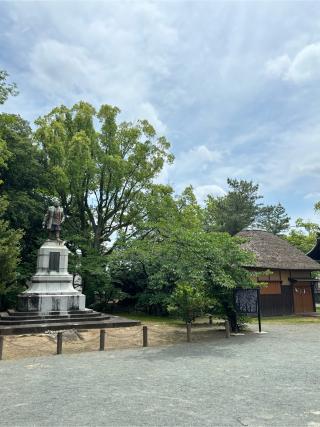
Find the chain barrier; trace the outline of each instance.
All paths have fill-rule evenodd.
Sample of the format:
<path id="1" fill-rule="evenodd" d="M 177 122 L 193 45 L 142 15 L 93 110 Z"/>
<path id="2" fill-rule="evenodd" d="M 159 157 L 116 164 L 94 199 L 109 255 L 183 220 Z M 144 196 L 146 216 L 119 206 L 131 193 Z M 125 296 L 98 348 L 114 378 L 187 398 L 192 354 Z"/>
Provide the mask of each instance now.
<path id="1" fill-rule="evenodd" d="M 30 350 L 31 348 L 30 344 L 28 347 L 26 344 L 26 346 L 19 344 L 16 343 L 12 341 L 6 341 L 5 344 L 7 344 L 7 348 L 8 348 L 8 344 L 11 344 L 9 345 L 20 349 L 26 349 Z M 52 344 L 56 345 L 55 344 L 54 341 Z"/>
<path id="2" fill-rule="evenodd" d="M 115 335 L 111 334 L 108 332 L 106 332 L 106 338 L 110 337 L 120 339 L 126 339 L 137 336 L 142 334 L 142 330 L 140 330 L 136 331 L 136 332 L 129 335 L 124 335 L 126 336 L 122 335 L 123 336 L 119 335 Z"/>
<path id="3" fill-rule="evenodd" d="M 80 338 L 79 344 L 80 343 L 87 344 L 87 343 L 91 343 L 95 342 L 96 343 L 99 339 L 101 337 L 97 336 L 96 337 L 89 339 L 88 340 L 84 338 Z M 64 340 L 64 344 L 68 344 L 69 343 L 65 341 Z M 69 342 L 73 343 L 75 342 L 70 341 Z"/>
<path id="4" fill-rule="evenodd" d="M 151 333 L 155 334 L 159 336 L 159 335 L 163 335 L 167 336 L 168 334 L 168 333 L 172 332 L 172 334 L 185 334 L 186 331 L 184 330 L 178 330 L 178 331 L 174 329 L 165 331 L 161 329 L 160 330 L 153 328 L 155 327 L 149 327 L 148 325 L 148 332 L 153 332 Z"/>
<path id="5" fill-rule="evenodd" d="M 176 338 L 177 342 L 187 333 L 186 328 L 179 329 L 172 327 L 173 328 L 168 327 L 164 330 L 162 326 L 147 326 L 147 332 L 150 339 L 157 338 L 160 340 L 167 340 L 172 342 L 172 339 Z M 105 329 L 106 346 L 108 346 L 108 339 L 111 338 L 117 341 L 121 341 L 128 340 L 132 338 L 143 338 L 143 329 L 142 327 L 137 330 L 133 331 L 129 334 L 117 334 L 109 333 L 110 329 Z M 79 332 L 75 329 L 77 338 L 73 340 L 69 338 L 63 339 L 63 341 L 66 345 L 73 344 L 77 341 L 77 344 L 81 344 L 86 345 L 94 343 L 98 346 L 100 337 L 100 333 L 96 334 L 95 336 L 88 339 L 82 335 L 90 331 Z M 39 352 L 48 350 L 55 346 L 57 342 L 57 332 L 65 332 L 63 331 L 49 331 L 41 336 L 48 338 L 48 348 L 41 348 Z M 32 350 L 30 345 L 22 345 L 14 342 L 12 335 L 9 340 L 5 340 L 4 344 L 7 348 L 12 346 L 21 350 Z M 221 330 L 218 328 L 211 328 L 217 330 Z M 114 342 L 110 345 L 115 345 Z"/>
<path id="6" fill-rule="evenodd" d="M 142 330 L 139 330 L 129 335 L 118 335 L 110 334 L 107 330 L 106 333 L 106 340 L 109 337 L 117 339 L 127 339 L 138 336 L 138 335 L 142 335 Z M 4 343 L 7 347 L 9 345 L 17 348 L 24 349 L 29 349 L 30 351 L 30 345 L 25 345 L 19 344 L 11 339 L 12 340 L 5 340 Z M 78 342 L 80 343 L 87 344 L 99 341 L 100 337 L 100 334 L 97 334 L 95 337 L 88 339 L 82 336 L 78 337 L 79 341 Z M 50 339 L 55 338 L 55 341 L 49 341 L 47 342 L 51 344 L 56 346 L 57 334 L 48 334 L 48 338 Z M 74 340 L 64 340 L 64 344 L 74 343 L 76 341 Z"/>

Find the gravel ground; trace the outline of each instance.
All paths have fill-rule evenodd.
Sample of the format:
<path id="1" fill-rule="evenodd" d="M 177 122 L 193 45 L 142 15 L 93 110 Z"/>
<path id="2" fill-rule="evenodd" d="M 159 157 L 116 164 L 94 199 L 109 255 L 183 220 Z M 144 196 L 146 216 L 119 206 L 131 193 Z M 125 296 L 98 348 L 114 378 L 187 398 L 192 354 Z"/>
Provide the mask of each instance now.
<path id="1" fill-rule="evenodd" d="M 0 425 L 7 426 L 144 426 L 307 426 L 311 427 L 320 426 L 319 366 L 320 362 L 320 324 L 283 325 L 279 324 L 265 324 L 266 334 L 247 333 L 226 339 L 221 336 L 210 342 L 182 344 L 165 347 L 73 354 L 0 362 Z"/>

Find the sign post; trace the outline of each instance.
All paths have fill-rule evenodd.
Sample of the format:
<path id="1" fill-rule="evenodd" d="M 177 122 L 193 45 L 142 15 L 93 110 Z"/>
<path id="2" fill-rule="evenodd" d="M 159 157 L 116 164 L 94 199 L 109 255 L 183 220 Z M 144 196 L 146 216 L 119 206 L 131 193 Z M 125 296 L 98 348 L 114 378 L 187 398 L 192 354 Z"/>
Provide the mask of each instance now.
<path id="1" fill-rule="evenodd" d="M 261 327 L 261 307 L 260 300 L 261 302 L 260 297 L 260 289 L 257 289 L 258 308 L 258 320 L 259 328 L 259 332 L 260 334 L 262 330 Z"/>
<path id="2" fill-rule="evenodd" d="M 260 288 L 236 288 L 234 292 L 235 304 L 236 309 L 237 313 L 241 314 L 250 315 L 257 315 L 259 328 L 259 333 L 261 333 L 261 316 L 260 293 Z"/>

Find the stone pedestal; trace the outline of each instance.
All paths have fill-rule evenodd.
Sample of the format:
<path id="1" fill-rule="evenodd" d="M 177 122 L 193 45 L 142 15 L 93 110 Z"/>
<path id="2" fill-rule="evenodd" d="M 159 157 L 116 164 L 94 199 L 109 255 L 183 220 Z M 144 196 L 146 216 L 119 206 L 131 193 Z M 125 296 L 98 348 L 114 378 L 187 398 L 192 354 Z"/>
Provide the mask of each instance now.
<path id="1" fill-rule="evenodd" d="M 46 313 L 55 312 L 64 312 L 80 310 L 85 310 L 85 296 L 74 289 L 72 281 L 74 277 L 68 273 L 68 256 L 69 252 L 62 241 L 57 241 L 47 240 L 41 247 L 38 252 L 37 265 L 37 272 L 32 278 L 32 283 L 28 290 L 19 295 L 18 300 L 18 311 Z"/>

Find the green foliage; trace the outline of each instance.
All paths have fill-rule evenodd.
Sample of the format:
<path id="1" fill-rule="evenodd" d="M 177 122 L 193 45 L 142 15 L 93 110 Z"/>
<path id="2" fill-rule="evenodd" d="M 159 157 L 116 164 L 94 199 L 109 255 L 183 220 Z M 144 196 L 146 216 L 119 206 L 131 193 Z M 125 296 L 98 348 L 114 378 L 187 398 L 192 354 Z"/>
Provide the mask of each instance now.
<path id="1" fill-rule="evenodd" d="M 203 285 L 199 285 L 195 284 L 193 285 L 186 283 L 178 283 L 175 289 L 171 295 L 169 299 L 168 312 L 173 314 L 187 323 L 191 322 L 197 317 L 199 317 L 207 312 L 213 304 L 215 300 L 208 298 L 205 292 Z"/>
<path id="2" fill-rule="evenodd" d="M 64 226 L 63 236 L 74 250 L 78 247 L 83 251 L 82 270 L 85 292 L 90 303 L 96 300 L 105 305 L 111 300 L 121 300 L 125 295 L 110 279 L 106 269 L 108 264 L 106 256 L 111 253 L 118 241 L 124 242 L 138 234 L 141 236 L 151 231 L 141 226 L 146 216 L 151 220 L 156 216 L 158 193 L 167 191 L 153 184 L 154 178 L 161 170 L 165 162 L 170 162 L 174 159 L 168 151 L 169 144 L 164 137 L 158 137 L 153 127 L 145 119 L 134 124 L 127 122 L 118 123 L 117 118 L 120 111 L 117 107 L 102 105 L 98 112 L 89 103 L 81 102 L 70 108 L 63 106 L 55 108 L 47 115 L 39 118 L 36 122 L 37 127 L 35 138 L 42 152 L 44 165 L 48 175 L 48 193 L 59 196 L 67 216 Z"/>
<path id="3" fill-rule="evenodd" d="M 272 205 L 262 206 L 259 211 L 256 223 L 257 227 L 264 229 L 264 230 L 277 235 L 288 230 L 290 222 L 290 217 L 286 213 L 285 208 L 279 203 L 276 205 Z"/>
<path id="4" fill-rule="evenodd" d="M 9 222 L 4 218 L 8 211 L 8 199 L 0 193 L 0 282 L 0 311 L 14 303 L 16 296 L 20 289 L 16 282 L 17 274 L 16 272 L 19 261 L 20 247 L 20 242 L 22 235 L 21 230 L 14 230 L 9 227 Z M 12 155 L 8 148 L 8 144 L 3 134 L 3 126 L 0 120 L 0 183 L 3 187 L 4 171 L 8 171 L 9 167 L 8 163 Z M 7 72 L 0 70 L 0 104 L 4 103 L 10 95 L 17 95 L 16 84 L 7 84 L 6 80 L 8 76 Z"/>
<path id="5" fill-rule="evenodd" d="M 5 196 L 9 203 L 6 211 L 4 217 L 9 223 L 11 228 L 23 230 L 23 237 L 21 243 L 21 255 L 22 263 L 18 266 L 19 274 L 19 279 L 23 284 L 34 271 L 36 259 L 36 252 L 40 245 L 42 233 L 41 228 L 42 217 L 45 210 L 46 199 L 43 188 L 46 188 L 46 175 L 42 164 L 41 153 L 33 143 L 31 129 L 28 123 L 19 116 L 11 114 L 4 113 L 0 115 L 0 140 L 4 141 L 8 154 L 4 164 L 0 165 L 0 172 L 3 183 L 0 188 L 0 195 Z"/>
<path id="6" fill-rule="evenodd" d="M 227 232 L 232 235 L 238 234 L 238 232 L 252 224 L 259 212 L 260 205 L 258 204 L 258 200 L 262 197 L 258 195 L 258 190 L 259 186 L 250 181 L 231 179 L 229 177 L 227 181 L 230 189 L 226 196 L 216 197 L 209 195 L 206 201 L 205 218 L 206 229 L 210 231 L 218 231 Z"/>
<path id="7" fill-rule="evenodd" d="M 225 196 L 218 197 L 208 196 L 204 214 L 205 228 L 210 231 L 218 231 L 227 232 L 233 236 L 245 228 L 254 225 L 267 231 L 276 234 L 286 231 L 289 227 L 289 218 L 284 208 L 281 204 L 264 206 L 257 202 L 263 197 L 258 194 L 259 186 L 250 181 L 232 179 L 228 179 L 229 191 Z"/>
<path id="8" fill-rule="evenodd" d="M 172 162 L 172 155 L 168 152 L 169 144 L 164 137 L 157 137 L 154 129 L 146 120 L 139 121 L 135 124 L 125 122 L 117 124 L 118 108 L 103 104 L 98 112 L 89 103 L 81 102 L 69 109 L 63 106 L 54 109 L 47 115 L 38 119 L 35 137 L 43 149 L 46 167 L 50 176 L 50 192 L 58 195 L 69 218 L 69 227 L 90 239 L 93 247 L 101 252 L 106 242 L 114 241 L 114 237 L 121 231 L 127 232 L 133 224 L 141 219 L 141 209 L 146 196 L 152 189 L 154 177 L 160 172 L 165 162 Z"/>
<path id="9" fill-rule="evenodd" d="M 4 309 L 13 302 L 18 291 L 20 290 L 16 282 L 16 271 L 19 260 L 19 256 L 20 248 L 19 244 L 22 234 L 19 230 L 10 230 L 8 221 L 4 220 L 3 217 L 8 206 L 8 202 L 4 197 L 0 197 L 0 266 L 1 264 L 0 273 L 0 309 Z"/>
<path id="10" fill-rule="evenodd" d="M 252 257 L 240 248 L 240 240 L 232 237 L 228 233 L 214 232 L 207 232 L 202 229 L 198 211 L 192 198 L 186 200 L 184 195 L 174 202 L 168 203 L 168 193 L 165 202 L 164 217 L 160 216 L 157 223 L 153 217 L 153 222 L 144 224 L 145 229 L 149 228 L 150 232 L 141 238 L 137 238 L 116 247 L 109 260 L 111 278 L 121 285 L 122 289 L 130 295 L 136 304 L 136 308 L 159 314 L 166 313 L 167 307 L 171 305 L 171 296 L 179 283 L 197 284 L 197 289 L 203 289 L 208 302 L 217 296 L 223 288 L 228 295 L 232 295 L 232 289 L 237 286 L 251 286 L 253 282 L 249 273 L 242 266 L 252 262 Z"/>
<path id="11" fill-rule="evenodd" d="M 7 81 L 8 74 L 5 70 L 0 70 L 0 105 L 4 103 L 10 95 L 16 95 L 17 93 L 15 84 L 7 84 L 6 79 Z M 3 139 L 0 133 L 0 168 L 6 168 L 7 162 L 10 156 L 10 153 L 7 147 L 6 141 Z M 0 178 L 0 184 L 4 181 Z M 0 126 L 0 132 L 1 130 L 1 124 Z"/>
<path id="12" fill-rule="evenodd" d="M 7 162 L 10 156 L 10 153 L 7 147 L 6 141 L 1 138 L 0 139 L 0 168 L 3 169 L 7 168 Z M 3 182 L 2 178 L 1 180 L 0 178 L 0 184 L 4 183 Z"/>
<path id="13" fill-rule="evenodd" d="M 10 95 L 14 96 L 18 94 L 17 88 L 15 83 L 7 83 L 8 74 L 5 70 L 0 70 L 0 105 L 4 103 L 7 100 Z"/>
<path id="14" fill-rule="evenodd" d="M 293 245 L 305 253 L 309 252 L 314 246 L 317 240 L 318 234 L 320 231 L 319 225 L 311 222 L 306 222 L 301 218 L 296 219 L 296 229 L 291 229 L 288 235 L 283 237 L 286 239 Z"/>
<path id="15" fill-rule="evenodd" d="M 74 273 L 76 272 L 81 275 L 83 283 L 83 292 L 87 295 L 86 305 L 101 311 L 107 312 L 111 308 L 111 303 L 118 302 L 125 298 L 126 294 L 115 284 L 111 282 L 111 279 L 106 257 L 104 257 L 99 254 L 92 248 L 87 248 L 82 259 L 80 264 L 78 260 L 74 260 L 75 256 L 70 264 L 70 271 Z"/>

